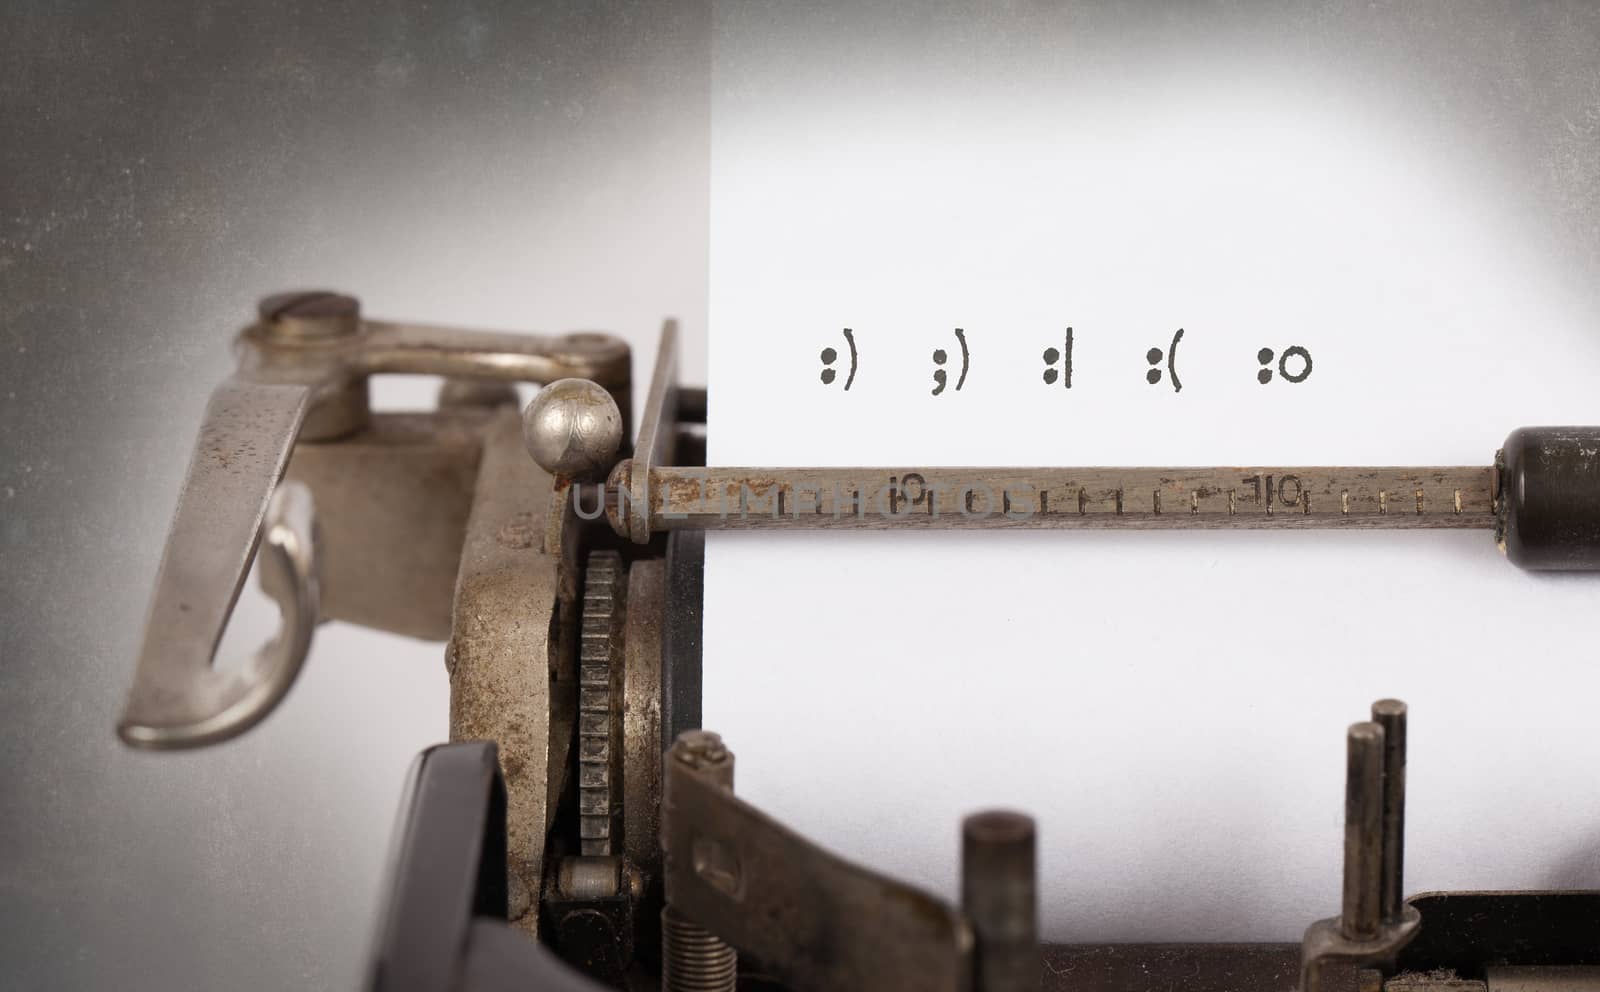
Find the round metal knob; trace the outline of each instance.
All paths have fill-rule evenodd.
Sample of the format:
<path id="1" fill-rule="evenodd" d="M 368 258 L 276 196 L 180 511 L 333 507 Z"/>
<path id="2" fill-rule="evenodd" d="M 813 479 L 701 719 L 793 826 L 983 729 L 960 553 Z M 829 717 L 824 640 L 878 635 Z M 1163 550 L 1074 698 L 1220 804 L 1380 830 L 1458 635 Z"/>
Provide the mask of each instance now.
<path id="1" fill-rule="evenodd" d="M 586 379 L 567 378 L 553 382 L 543 388 L 524 410 L 523 433 L 525 446 L 536 463 L 550 474 L 580 480 L 588 480 L 603 475 L 614 461 L 623 436 L 623 424 L 620 411 L 612 396 L 602 387 Z"/>

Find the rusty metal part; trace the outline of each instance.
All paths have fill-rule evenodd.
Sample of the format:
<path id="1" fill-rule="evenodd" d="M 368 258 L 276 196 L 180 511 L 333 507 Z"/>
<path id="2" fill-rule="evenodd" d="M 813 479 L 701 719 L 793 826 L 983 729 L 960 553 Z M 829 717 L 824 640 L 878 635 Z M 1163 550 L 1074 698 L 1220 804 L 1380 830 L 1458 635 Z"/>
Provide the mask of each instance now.
<path id="1" fill-rule="evenodd" d="M 634 473 L 622 476 L 630 507 L 624 518 L 613 517 L 611 521 L 618 534 L 639 543 L 647 543 L 654 528 L 648 511 L 651 504 L 650 488 L 655 468 L 667 464 L 675 457 L 679 413 L 678 372 L 678 327 L 676 321 L 668 320 L 663 326 L 648 394 L 645 400 L 639 434 L 631 463 Z"/>
<path id="2" fill-rule="evenodd" d="M 660 877 L 660 806 L 663 750 L 661 743 L 662 641 L 665 601 L 665 563 L 659 559 L 644 559 L 632 563 L 628 570 L 627 604 L 623 642 L 622 733 L 623 853 L 642 875 L 646 884 Z"/>
<path id="3" fill-rule="evenodd" d="M 972 987 L 973 930 L 959 911 L 929 894 L 846 862 L 817 847 L 731 793 L 731 754 L 725 761 L 707 759 L 723 748 L 715 736 L 690 731 L 675 743 L 665 764 L 662 812 L 663 868 L 669 907 L 760 962 L 765 970 L 794 991 L 858 989 L 962 992 Z"/>
<path id="4" fill-rule="evenodd" d="M 545 842 L 565 780 L 576 705 L 575 638 L 576 590 L 563 587 L 575 571 L 573 540 L 558 540 L 556 555 L 545 552 L 545 535 L 561 506 L 553 503 L 554 481 L 528 458 L 522 446 L 520 414 L 513 406 L 498 411 L 488 430 L 464 544 L 454 604 L 453 636 L 446 654 L 451 686 L 450 739 L 496 741 L 506 782 L 510 872 L 529 893 L 541 892 Z M 538 899 L 532 899 L 517 924 L 531 933 L 537 931 Z"/>
<path id="5" fill-rule="evenodd" d="M 1384 965 L 1393 962 L 1405 945 L 1415 938 L 1421 923 L 1420 912 L 1411 905 L 1396 906 L 1394 913 L 1385 913 L 1386 867 L 1395 873 L 1391 884 L 1398 887 L 1401 854 L 1387 851 L 1388 843 L 1400 841 L 1404 801 L 1404 781 L 1389 789 L 1387 771 L 1405 766 L 1403 750 L 1386 752 L 1386 728 L 1376 721 L 1352 724 L 1347 733 L 1347 758 L 1343 900 L 1341 915 L 1311 924 L 1303 938 L 1300 992 L 1323 992 L 1328 965 L 1338 962 L 1348 965 Z M 1404 720 L 1405 705 L 1393 700 L 1383 700 L 1373 706 L 1374 714 L 1388 723 Z"/>
<path id="6" fill-rule="evenodd" d="M 626 571 L 619 555 L 613 551 L 590 552 L 585 566 L 579 651 L 578 758 L 578 803 L 580 848 L 584 856 L 602 856 L 618 853 L 619 815 L 622 804 L 621 775 L 622 644 Z"/>
<path id="7" fill-rule="evenodd" d="M 976 943 L 976 987 L 984 992 L 1038 992 L 1042 978 L 1038 931 L 1035 824 L 1032 818 L 1020 813 L 996 810 L 970 815 L 962 824 L 962 909 L 972 928 Z"/>
<path id="8" fill-rule="evenodd" d="M 494 413 L 480 407 L 460 407 L 432 413 L 375 414 L 365 428 L 335 443 L 302 443 L 295 448 L 284 479 L 302 482 L 314 495 L 320 532 L 321 616 L 428 640 L 447 641 L 451 632 L 451 611 L 465 530 L 479 468 L 485 430 Z"/>
<path id="9" fill-rule="evenodd" d="M 624 393 L 629 380 L 629 350 L 621 339 L 593 334 L 542 337 L 455 330 L 363 321 L 355 298 L 329 292 L 283 294 L 263 301 L 259 319 L 238 337 L 239 369 L 214 392 L 202 423 L 157 578 L 134 681 L 119 728 L 125 742 L 144 747 L 186 747 L 228 738 L 253 725 L 282 697 L 299 664 L 253 665 L 222 675 L 212 669 L 212 658 L 258 544 L 264 514 L 297 440 L 329 440 L 350 435 L 368 424 L 366 376 L 392 371 L 539 383 L 577 375 Z M 279 641 L 298 645 L 312 627 L 303 610 L 293 618 L 304 629 L 286 628 Z"/>
<path id="10" fill-rule="evenodd" d="M 795 468 L 643 466 L 637 456 L 615 468 L 607 487 L 608 517 L 616 532 L 637 541 L 650 532 L 677 529 L 830 528 L 862 529 L 1057 528 L 1184 529 L 1311 528 L 1494 528 L 1491 468 L 1483 467 L 999 468 Z"/>

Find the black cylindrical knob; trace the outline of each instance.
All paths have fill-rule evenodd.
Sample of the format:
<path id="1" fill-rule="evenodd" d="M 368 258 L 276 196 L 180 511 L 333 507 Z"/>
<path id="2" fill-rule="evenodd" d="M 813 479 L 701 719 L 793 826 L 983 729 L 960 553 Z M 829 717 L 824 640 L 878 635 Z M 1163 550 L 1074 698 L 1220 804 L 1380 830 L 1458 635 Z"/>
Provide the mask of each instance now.
<path id="1" fill-rule="evenodd" d="M 1600 570 L 1600 427 L 1537 427 L 1514 430 L 1497 457 L 1499 522 L 1496 539 L 1511 562 L 1527 570 Z"/>

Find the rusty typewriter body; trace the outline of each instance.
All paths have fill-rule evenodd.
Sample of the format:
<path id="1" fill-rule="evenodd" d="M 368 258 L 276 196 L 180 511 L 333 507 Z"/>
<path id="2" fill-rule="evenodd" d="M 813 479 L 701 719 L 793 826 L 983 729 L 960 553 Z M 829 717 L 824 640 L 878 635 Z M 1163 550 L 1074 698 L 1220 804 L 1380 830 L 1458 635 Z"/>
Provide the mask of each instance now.
<path id="1" fill-rule="evenodd" d="M 405 797 L 368 980 L 372 990 L 756 989 L 987 992 L 1045 989 L 1090 992 L 1600 988 L 1600 892 L 1403 892 L 1407 708 L 1385 699 L 1349 729 L 1342 906 L 1295 944 L 1040 944 L 1032 819 L 1015 811 L 980 811 L 950 830 L 961 851 L 961 898 L 955 904 L 832 855 L 736 796 L 731 746 L 700 725 L 700 633 L 704 531 L 737 527 L 1480 528 L 1493 533 L 1513 564 L 1536 569 L 1600 570 L 1600 429 L 1519 429 L 1487 466 L 1400 468 L 773 469 L 704 467 L 706 392 L 677 382 L 677 328 L 665 325 L 652 378 L 635 392 L 626 343 L 594 332 L 544 338 L 369 321 L 351 296 L 312 291 L 268 298 L 238 340 L 239 369 L 209 403 L 172 527 L 120 733 L 131 747 L 199 747 L 244 732 L 283 699 L 325 618 L 447 643 L 451 739 L 418 757 Z M 256 555 L 262 585 L 283 611 L 279 634 L 243 664 L 214 667 L 213 654 Z M 436 410 L 395 415 L 370 411 L 369 376 L 417 372 L 445 377 Z M 515 383 L 544 386 L 523 411 Z"/>

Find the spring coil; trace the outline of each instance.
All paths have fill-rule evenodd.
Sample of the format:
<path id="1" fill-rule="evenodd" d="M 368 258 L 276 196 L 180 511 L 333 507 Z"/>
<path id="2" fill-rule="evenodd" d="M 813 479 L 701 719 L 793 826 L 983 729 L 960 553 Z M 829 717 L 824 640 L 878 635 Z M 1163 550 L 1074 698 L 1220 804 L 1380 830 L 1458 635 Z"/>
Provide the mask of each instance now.
<path id="1" fill-rule="evenodd" d="M 669 906 L 662 911 L 663 943 L 663 964 L 662 987 L 665 992 L 735 992 L 737 973 L 737 956 L 735 951 L 723 941 L 677 913 Z"/>

